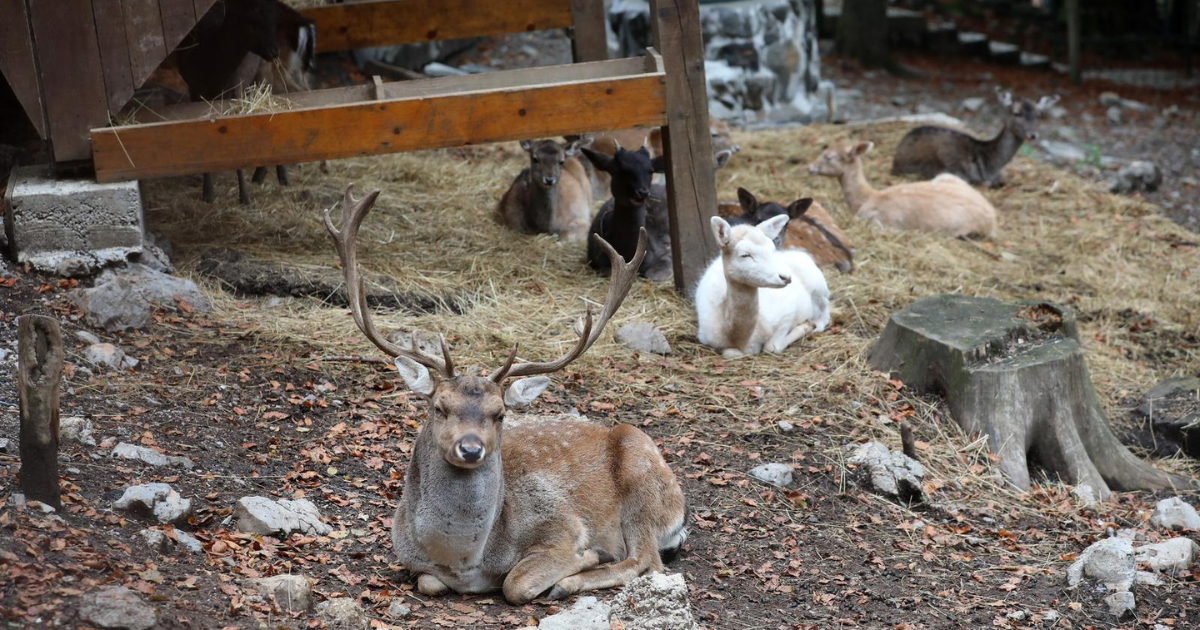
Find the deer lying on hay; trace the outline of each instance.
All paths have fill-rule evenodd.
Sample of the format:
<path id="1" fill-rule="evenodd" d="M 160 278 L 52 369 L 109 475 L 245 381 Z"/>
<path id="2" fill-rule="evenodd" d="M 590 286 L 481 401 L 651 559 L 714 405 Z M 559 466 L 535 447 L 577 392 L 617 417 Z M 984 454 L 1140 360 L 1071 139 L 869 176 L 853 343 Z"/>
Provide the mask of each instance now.
<path id="1" fill-rule="evenodd" d="M 1004 181 L 1003 169 L 1026 140 L 1036 141 L 1039 115 L 1058 102 L 1059 97 L 1042 97 L 1036 105 L 1025 98 L 1014 104 L 1011 93 L 996 88 L 997 96 L 1005 111 L 1004 125 L 996 136 L 987 140 L 978 139 L 963 131 L 937 126 L 924 126 L 913 129 L 903 138 L 894 155 L 892 173 L 896 175 L 915 175 L 927 180 L 943 173 L 955 174 L 972 184 L 1002 185 Z"/>
<path id="2" fill-rule="evenodd" d="M 885 227 L 946 234 L 957 237 L 978 236 L 989 238 L 994 235 L 996 228 L 996 210 L 987 199 L 960 177 L 946 173 L 939 175 L 930 181 L 901 184 L 879 191 L 872 188 L 864 177 L 861 156 L 873 148 L 873 142 L 845 143 L 827 150 L 809 166 L 808 171 L 813 174 L 839 178 L 849 207 L 860 219 L 876 222 Z"/>
<path id="3" fill-rule="evenodd" d="M 495 213 L 497 222 L 519 232 L 553 234 L 570 241 L 586 240 L 591 219 L 591 183 L 578 156 L 581 148 L 591 142 L 591 137 L 584 136 L 564 146 L 552 140 L 531 141 L 523 140 L 519 144 L 530 156 L 530 165 L 517 176 L 498 204 Z"/>
<path id="4" fill-rule="evenodd" d="M 652 158 L 645 146 L 631 151 L 618 146 L 614 156 L 585 147 L 582 151 L 595 168 L 609 174 L 612 198 L 607 201 L 593 220 L 588 232 L 600 238 L 589 241 L 587 254 L 589 265 L 598 272 L 606 271 L 611 264 L 611 258 L 599 243 L 611 243 L 619 255 L 628 260 L 640 244 L 639 234 L 646 228 L 647 202 L 650 195 L 653 173 L 663 171 L 664 161 L 662 157 Z M 656 241 L 649 246 L 652 251 L 661 251 L 664 246 Z M 643 263 L 639 272 L 645 274 L 647 266 Z M 661 235 L 651 235 L 661 240 Z"/>
<path id="5" fill-rule="evenodd" d="M 777 248 L 802 250 L 809 253 L 820 267 L 834 267 L 843 273 L 853 271 L 853 249 L 848 238 L 836 223 L 829 212 L 811 198 L 798 199 L 785 207 L 775 202 L 760 203 L 753 194 L 743 188 L 738 188 L 738 203 L 720 202 L 717 213 L 733 225 L 748 224 L 757 225 L 775 216 L 786 214 L 790 219 L 785 229 L 775 243 Z"/>
<path id="6" fill-rule="evenodd" d="M 713 217 L 710 222 L 722 255 L 713 260 L 700 279 L 695 296 L 698 324 L 698 338 L 704 344 L 722 351 L 723 356 L 730 359 L 763 351 L 776 354 L 811 333 L 823 331 L 830 323 L 829 292 L 824 276 L 808 253 L 797 250 L 776 250 L 773 241 L 789 221 L 788 215 L 778 215 L 758 225 L 732 226 L 721 217 Z"/>
<path id="7" fill-rule="evenodd" d="M 528 405 L 550 385 L 546 374 L 561 370 L 589 349 L 630 290 L 645 252 L 644 230 L 632 260 L 627 263 L 604 240 L 599 241 L 611 260 L 611 284 L 596 322 L 589 307 L 577 344 L 563 356 L 551 362 L 516 362 L 516 346 L 504 364 L 486 377 L 457 374 L 444 337 L 441 341 L 441 357 L 388 342 L 373 325 L 356 259 L 356 238 L 361 224 L 379 193 L 374 192 L 356 201 L 348 188 L 341 205 L 341 229 L 335 228 L 328 209 L 323 216 L 344 268 L 348 301 L 358 327 L 372 343 L 391 356 L 409 389 L 429 399 L 430 414 L 415 443 L 400 503 L 394 515 L 392 541 L 399 560 L 416 575 L 419 592 L 432 596 L 448 592 L 479 593 L 501 589 L 509 603 L 524 604 L 540 596 L 559 599 L 580 591 L 619 586 L 645 572 L 663 570 L 661 555 L 672 555 L 686 538 L 684 497 L 678 481 L 647 434 L 627 424 L 610 427 L 579 421 L 530 421 L 503 427 L 506 409 Z M 504 387 L 507 378 L 524 377 Z"/>

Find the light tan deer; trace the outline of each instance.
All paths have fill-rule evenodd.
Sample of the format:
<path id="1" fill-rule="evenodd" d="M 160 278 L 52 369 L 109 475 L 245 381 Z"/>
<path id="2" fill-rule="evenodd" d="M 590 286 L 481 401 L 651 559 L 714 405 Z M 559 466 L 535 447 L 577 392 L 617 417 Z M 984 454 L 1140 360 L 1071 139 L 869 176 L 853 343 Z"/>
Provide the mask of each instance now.
<path id="1" fill-rule="evenodd" d="M 864 177 L 861 156 L 873 148 L 873 142 L 854 143 L 844 143 L 827 150 L 809 166 L 808 171 L 813 174 L 839 178 L 849 207 L 860 219 L 876 222 L 885 227 L 946 234 L 957 237 L 978 236 L 992 238 L 996 229 L 996 210 L 986 198 L 960 177 L 945 172 L 930 181 L 901 184 L 880 191 L 872 188 Z"/>
<path id="2" fill-rule="evenodd" d="M 558 599 L 580 591 L 618 586 L 643 573 L 663 570 L 661 555 L 674 554 L 686 537 L 684 496 L 678 482 L 651 439 L 636 427 L 620 424 L 608 427 L 576 420 L 527 421 L 504 428 L 505 410 L 529 404 L 550 385 L 546 375 L 565 368 L 593 344 L 632 286 L 645 253 L 646 233 L 628 264 L 607 243 L 601 242 L 612 261 L 610 288 L 596 322 L 589 307 L 578 342 L 563 357 L 551 362 L 516 362 L 516 346 L 504 364 L 486 377 L 457 374 L 443 338 L 440 357 L 390 343 L 373 326 L 356 260 L 356 236 L 379 191 L 355 201 L 348 190 L 342 202 L 340 231 L 325 210 L 325 221 L 343 264 L 349 303 L 358 327 L 372 343 L 391 356 L 408 387 L 429 400 L 429 415 L 415 443 L 401 499 L 393 520 L 392 542 L 399 560 L 416 576 L 419 592 L 432 596 L 448 592 L 479 593 L 502 589 L 507 601 L 520 605 L 540 596 Z M 524 377 L 504 387 L 507 378 Z"/>

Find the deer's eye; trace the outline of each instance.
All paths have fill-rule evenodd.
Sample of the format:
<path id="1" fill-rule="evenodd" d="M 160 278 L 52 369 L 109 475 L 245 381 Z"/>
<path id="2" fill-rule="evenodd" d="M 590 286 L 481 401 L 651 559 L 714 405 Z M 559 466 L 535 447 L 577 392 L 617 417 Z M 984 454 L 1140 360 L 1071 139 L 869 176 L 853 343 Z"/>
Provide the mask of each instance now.
<path id="1" fill-rule="evenodd" d="M 740 258 L 746 259 L 753 258 L 753 255 L 749 253 L 748 253 L 741 254 Z"/>

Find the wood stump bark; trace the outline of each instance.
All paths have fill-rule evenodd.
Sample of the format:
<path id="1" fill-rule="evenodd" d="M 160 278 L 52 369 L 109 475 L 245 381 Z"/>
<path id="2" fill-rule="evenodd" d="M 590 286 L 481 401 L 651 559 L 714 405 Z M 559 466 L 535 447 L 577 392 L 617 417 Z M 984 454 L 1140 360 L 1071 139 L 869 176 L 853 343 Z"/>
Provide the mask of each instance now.
<path id="1" fill-rule="evenodd" d="M 28 499 L 36 500 L 57 508 L 61 507 L 57 457 L 59 441 L 59 407 L 61 375 L 64 361 L 64 351 L 59 324 L 56 319 L 37 315 L 26 315 L 18 318 L 18 387 L 20 423 L 19 444 L 21 486 Z"/>
<path id="2" fill-rule="evenodd" d="M 992 452 L 1001 457 L 1000 468 L 1015 487 L 1029 490 L 1031 461 L 1073 485 L 1089 484 L 1100 498 L 1107 498 L 1113 490 L 1151 490 L 1195 484 L 1191 481 L 1162 472 L 1132 454 L 1114 435 L 1090 380 L 1074 315 L 1068 309 L 1049 303 L 1007 303 L 992 299 L 955 295 L 925 297 L 893 315 L 868 359 L 873 368 L 894 374 L 912 389 L 944 396 L 953 417 L 966 432 L 987 435 Z"/>

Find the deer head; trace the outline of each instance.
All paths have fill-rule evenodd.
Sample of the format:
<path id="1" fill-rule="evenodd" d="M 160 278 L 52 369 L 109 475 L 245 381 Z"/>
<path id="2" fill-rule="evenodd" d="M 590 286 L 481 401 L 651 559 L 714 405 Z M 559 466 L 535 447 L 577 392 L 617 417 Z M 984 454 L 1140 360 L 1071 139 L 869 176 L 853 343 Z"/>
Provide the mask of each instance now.
<path id="1" fill-rule="evenodd" d="M 841 143 L 824 151 L 820 156 L 809 165 L 808 170 L 810 174 L 837 177 L 859 168 L 858 161 L 860 157 L 874 148 L 873 142 L 861 142 L 859 143 Z"/>
<path id="2" fill-rule="evenodd" d="M 665 169 L 665 163 L 662 157 L 651 158 L 649 150 L 644 146 L 634 151 L 628 151 L 618 145 L 614 156 L 584 148 L 584 153 L 596 168 L 612 176 L 611 190 L 615 200 L 627 200 L 635 205 L 642 205 L 650 195 L 653 173 L 662 173 Z"/>
<path id="3" fill-rule="evenodd" d="M 1059 100 L 1059 96 L 1043 96 L 1036 104 L 1029 100 L 1023 98 L 1015 103 L 1011 93 L 997 87 L 996 92 L 998 100 L 1005 110 L 1007 124 L 1022 141 L 1035 141 L 1038 137 L 1038 119 L 1042 113 L 1055 105 Z"/>
<path id="4" fill-rule="evenodd" d="M 777 254 L 774 239 L 783 231 L 790 218 L 785 213 L 756 225 L 744 225 L 732 226 L 720 217 L 712 217 L 711 221 L 713 232 L 720 247 L 727 281 L 757 288 L 782 288 L 792 281 L 791 270 Z"/>
<path id="5" fill-rule="evenodd" d="M 808 212 L 815 202 L 812 198 L 797 199 L 785 207 L 779 203 L 758 201 L 755 196 L 744 188 L 738 188 L 738 197 L 742 215 L 726 217 L 731 225 L 744 224 L 756 225 L 776 216 L 787 214 L 790 220 L 786 228 L 775 239 L 776 248 L 802 249 L 808 252 L 821 264 L 832 264 L 841 272 L 853 271 L 853 250 L 845 244 L 835 231 L 837 227 L 833 225 L 828 213 L 822 210 L 814 210 L 814 214 Z M 826 221 L 830 221 L 831 225 L 825 225 Z"/>
<path id="6" fill-rule="evenodd" d="M 535 142 L 530 140 L 522 140 L 519 145 L 530 155 L 530 178 L 536 186 L 546 188 L 554 186 L 560 178 L 566 159 L 577 156 L 581 148 L 590 144 L 593 139 L 589 136 L 585 135 L 570 141 L 565 147 L 554 140 L 543 140 Z"/>
<path id="7" fill-rule="evenodd" d="M 348 302 L 357 326 L 374 345 L 394 359 L 396 367 L 409 389 L 429 399 L 431 411 L 424 431 L 432 432 L 437 450 L 448 463 L 459 468 L 475 469 L 500 448 L 502 422 L 507 408 L 530 405 L 548 386 L 551 381 L 544 375 L 561 370 L 583 354 L 596 340 L 631 288 L 645 254 L 647 235 L 643 228 L 633 260 L 626 263 L 606 241 L 596 235 L 597 244 L 605 250 L 612 264 L 611 282 L 599 316 L 594 320 L 590 306 L 584 318 L 579 339 L 572 349 L 556 360 L 547 362 L 517 362 L 517 346 L 513 347 L 505 363 L 485 377 L 456 374 L 448 344 L 441 338 L 441 357 L 418 350 L 415 334 L 409 348 L 389 342 L 375 327 L 367 305 L 364 284 L 356 261 L 356 241 L 359 228 L 380 193 L 375 191 L 356 201 L 351 194 L 352 186 L 347 189 L 341 204 L 340 229 L 334 225 L 330 208 L 324 211 L 325 224 L 333 239 L 343 267 Z M 505 387 L 505 380 L 519 378 Z"/>

